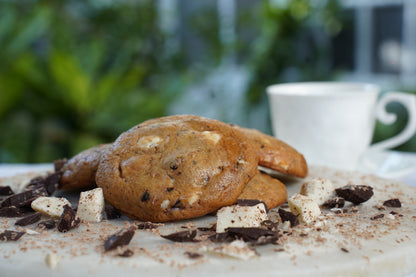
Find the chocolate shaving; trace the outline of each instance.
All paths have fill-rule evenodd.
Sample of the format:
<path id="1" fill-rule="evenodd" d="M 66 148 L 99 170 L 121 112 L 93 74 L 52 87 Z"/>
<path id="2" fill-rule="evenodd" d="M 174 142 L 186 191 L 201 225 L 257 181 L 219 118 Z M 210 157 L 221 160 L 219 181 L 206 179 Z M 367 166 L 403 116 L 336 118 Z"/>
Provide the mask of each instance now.
<path id="1" fill-rule="evenodd" d="M 297 216 L 291 212 L 287 211 L 283 209 L 279 208 L 278 211 L 279 215 L 282 220 L 282 222 L 289 221 L 291 225 L 291 227 L 295 227 L 295 226 L 299 225 L 299 220 Z"/>
<path id="2" fill-rule="evenodd" d="M 197 234 L 197 230 L 185 230 L 187 231 L 183 231 L 174 233 L 168 235 L 164 235 L 160 236 L 162 237 L 169 240 L 177 242 L 198 242 L 198 240 L 195 240 L 196 234 Z"/>
<path id="3" fill-rule="evenodd" d="M 335 190 L 337 195 L 338 196 L 343 198 L 347 201 L 354 203 L 356 205 L 368 201 L 373 195 L 373 188 L 369 186 L 363 185 L 346 185 L 346 186 L 339 188 Z"/>
<path id="4" fill-rule="evenodd" d="M 105 207 L 105 211 L 106 217 L 108 220 L 116 219 L 121 217 L 121 212 L 117 209 L 114 207 L 110 205 L 109 205 Z"/>
<path id="5" fill-rule="evenodd" d="M 323 207 L 330 209 L 333 208 L 343 208 L 345 204 L 345 202 L 344 198 L 340 197 L 337 197 L 330 199 L 326 201 L 323 205 Z"/>
<path id="6" fill-rule="evenodd" d="M 384 218 L 384 214 L 380 214 L 376 215 L 370 218 L 371 220 L 375 220 L 379 219 Z"/>
<path id="7" fill-rule="evenodd" d="M 38 223 L 38 227 L 42 229 L 52 229 L 56 227 L 57 223 L 58 222 L 54 219 L 48 219 L 50 220 L 45 220 Z"/>
<path id="8" fill-rule="evenodd" d="M 197 230 L 204 232 L 215 232 L 216 230 L 216 224 L 214 224 L 210 227 L 198 227 Z"/>
<path id="9" fill-rule="evenodd" d="M 41 189 L 31 190 L 26 191 L 12 195 L 7 198 L 1 203 L 1 207 L 8 207 L 10 206 L 21 207 L 30 205 L 31 202 L 40 196 L 47 196 L 47 194 L 46 190 L 42 187 Z"/>
<path id="10" fill-rule="evenodd" d="M 399 199 L 395 198 L 396 199 L 390 199 L 383 202 L 383 205 L 387 207 L 398 208 L 399 208 L 403 205 L 401 205 L 401 201 Z"/>
<path id="11" fill-rule="evenodd" d="M 25 226 L 36 223 L 37 222 L 41 219 L 41 213 L 37 212 L 36 212 L 32 214 L 27 216 L 20 219 L 15 222 L 15 225 L 21 226 Z"/>
<path id="12" fill-rule="evenodd" d="M 23 215 L 21 210 L 18 208 L 14 206 L 8 206 L 10 207 L 6 207 L 0 208 L 0 217 L 19 217 Z"/>
<path id="13" fill-rule="evenodd" d="M 251 241 L 253 242 L 257 241 L 260 237 L 272 237 L 276 238 L 277 241 L 278 237 L 278 233 L 273 231 L 263 229 L 263 228 L 250 227 L 248 228 L 233 227 L 231 228 L 227 228 L 226 231 L 228 235 L 237 239 L 242 239 L 247 242 L 247 241 Z"/>
<path id="14" fill-rule="evenodd" d="M 76 212 L 68 205 L 64 205 L 64 210 L 62 214 L 59 219 L 57 228 L 59 232 L 66 232 L 76 227 L 80 224 L 80 219 L 76 216 Z"/>
<path id="15" fill-rule="evenodd" d="M 123 229 L 112 235 L 105 241 L 104 246 L 105 251 L 107 251 L 115 249 L 118 247 L 124 246 L 129 244 L 135 233 L 135 229 L 137 229 L 133 226 L 132 226 L 127 229 Z"/>
<path id="16" fill-rule="evenodd" d="M 341 250 L 346 253 L 349 253 L 349 250 L 345 248 L 342 247 Z"/>
<path id="17" fill-rule="evenodd" d="M 208 237 L 209 240 L 213 242 L 220 243 L 226 242 L 230 242 L 234 240 L 236 240 L 235 239 L 229 236 L 228 232 L 224 232 L 222 233 L 216 233 Z"/>
<path id="18" fill-rule="evenodd" d="M 0 195 L 2 196 L 6 196 L 13 195 L 14 193 L 10 186 L 0 186 Z"/>
<path id="19" fill-rule="evenodd" d="M 141 222 L 136 224 L 138 229 L 141 230 L 149 230 L 156 229 L 160 226 L 162 225 L 160 224 L 158 224 L 150 222 Z"/>
<path id="20" fill-rule="evenodd" d="M 3 241 L 16 241 L 26 233 L 24 232 L 20 232 L 8 230 L 3 231 L 5 232 L 0 233 L 0 240 Z"/>
<path id="21" fill-rule="evenodd" d="M 188 251 L 184 253 L 188 258 L 193 259 L 198 259 L 203 257 L 203 255 L 195 252 L 190 252 Z"/>

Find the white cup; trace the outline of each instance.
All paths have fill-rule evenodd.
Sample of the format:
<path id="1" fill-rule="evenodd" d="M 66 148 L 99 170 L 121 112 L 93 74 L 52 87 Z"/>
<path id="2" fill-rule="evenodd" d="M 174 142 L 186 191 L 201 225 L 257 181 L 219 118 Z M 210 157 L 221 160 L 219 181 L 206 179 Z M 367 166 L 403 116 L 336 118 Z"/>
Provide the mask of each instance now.
<path id="1" fill-rule="evenodd" d="M 304 155 L 309 164 L 326 166 L 343 169 L 356 169 L 363 154 L 369 150 L 383 150 L 395 147 L 409 140 L 416 131 L 416 96 L 399 92 L 391 92 L 384 94 L 379 101 L 380 87 L 373 84 L 338 82 L 306 82 L 304 83 L 296 83 L 278 84 L 270 86 L 266 89 L 269 99 L 271 114 L 272 128 L 274 136 L 290 144 Z M 384 124 L 392 124 L 396 119 L 396 115 L 387 113 L 385 109 L 387 104 L 396 101 L 404 105 L 408 112 L 409 118 L 407 125 L 400 134 L 386 140 L 370 146 L 377 118 Z"/>

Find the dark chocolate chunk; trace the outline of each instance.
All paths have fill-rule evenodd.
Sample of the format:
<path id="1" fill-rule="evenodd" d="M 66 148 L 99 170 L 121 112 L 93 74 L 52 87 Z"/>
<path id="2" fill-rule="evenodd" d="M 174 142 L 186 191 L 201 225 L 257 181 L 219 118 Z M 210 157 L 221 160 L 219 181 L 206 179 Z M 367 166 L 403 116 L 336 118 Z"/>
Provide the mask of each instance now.
<path id="1" fill-rule="evenodd" d="M 68 205 L 64 205 L 64 210 L 62 214 L 59 219 L 57 229 L 61 232 L 66 232 L 76 227 L 80 224 L 80 219 L 76 216 L 76 212 Z"/>
<path id="2" fill-rule="evenodd" d="M 254 206 L 260 204 L 260 203 L 264 204 L 266 210 L 268 213 L 268 209 L 266 203 L 260 200 L 254 199 L 237 199 L 237 205 L 242 206 Z"/>
<path id="3" fill-rule="evenodd" d="M 58 222 L 54 219 L 48 219 L 50 220 L 45 220 L 38 223 L 38 227 L 42 229 L 52 229 L 56 227 L 57 223 Z"/>
<path id="4" fill-rule="evenodd" d="M 58 189 L 61 176 L 62 176 L 62 173 L 60 172 L 55 172 L 48 175 L 45 180 L 45 188 L 49 196 L 50 195 L 51 195 Z"/>
<path id="5" fill-rule="evenodd" d="M 0 208 L 0 217 L 19 217 L 23 215 L 21 210 L 18 208 L 14 206 L 8 206 L 10 207 L 6 207 Z"/>
<path id="6" fill-rule="evenodd" d="M 123 257 L 130 257 L 134 255 L 134 253 L 131 249 L 127 249 L 122 252 L 123 253 L 118 254 L 118 256 Z"/>
<path id="7" fill-rule="evenodd" d="M 200 231 L 205 232 L 215 232 L 216 230 L 216 224 L 214 224 L 210 227 L 200 227 L 196 228 Z"/>
<path id="8" fill-rule="evenodd" d="M 345 204 L 345 200 L 341 197 L 336 197 L 331 199 L 330 199 L 326 201 L 323 205 L 323 207 L 330 209 L 333 208 L 343 208 Z"/>
<path id="9" fill-rule="evenodd" d="M 105 207 L 105 211 L 106 217 L 108 220 L 116 219 L 121 217 L 121 212 L 117 209 L 114 207 L 110 205 L 109 205 Z"/>
<path id="10" fill-rule="evenodd" d="M 185 230 L 187 231 L 183 231 L 174 233 L 168 235 L 164 235 L 160 236 L 162 237 L 169 240 L 177 242 L 196 242 L 199 240 L 195 240 L 196 234 L 197 234 L 197 230 Z"/>
<path id="11" fill-rule="evenodd" d="M 10 206 L 21 207 L 25 206 L 30 205 L 31 202 L 40 196 L 47 196 L 47 192 L 43 187 L 42 189 L 36 190 L 30 190 L 19 193 L 12 195 L 7 198 L 1 203 L 1 207 L 6 207 Z"/>
<path id="12" fill-rule="evenodd" d="M 295 226 L 299 225 L 299 220 L 297 216 L 291 212 L 280 208 L 278 210 L 279 215 L 282 220 L 282 222 L 289 221 L 291 225 L 291 227 L 295 227 Z"/>
<path id="13" fill-rule="evenodd" d="M 342 251 L 348 253 L 349 253 L 349 250 L 345 248 L 341 248 Z"/>
<path id="14" fill-rule="evenodd" d="M 5 232 L 0 233 L 0 241 L 16 241 L 26 233 L 24 232 L 20 232 L 8 230 L 3 231 Z"/>
<path id="15" fill-rule="evenodd" d="M 158 224 L 150 222 L 139 222 L 141 223 L 137 223 L 137 228 L 140 230 L 147 230 L 156 229 L 160 226 L 162 225 L 160 224 Z"/>
<path id="16" fill-rule="evenodd" d="M 227 228 L 226 231 L 227 232 L 229 236 L 234 237 L 238 239 L 242 239 L 245 241 L 256 241 L 261 237 L 273 237 L 278 238 L 278 233 L 274 231 L 267 230 L 262 228 L 251 227 L 247 228 L 233 227 L 231 228 Z"/>
<path id="17" fill-rule="evenodd" d="M 203 257 L 203 255 L 195 252 L 190 252 L 188 251 L 184 253 L 188 258 L 193 259 L 198 259 Z"/>
<path id="18" fill-rule="evenodd" d="M 371 220 L 375 220 L 379 219 L 384 218 L 384 214 L 380 214 L 376 215 L 370 218 Z"/>
<path id="19" fill-rule="evenodd" d="M 147 190 L 143 193 L 141 200 L 141 202 L 145 202 L 149 200 L 150 198 L 150 196 Z"/>
<path id="20" fill-rule="evenodd" d="M 368 201 L 373 195 L 373 188 L 369 186 L 363 185 L 346 185 L 346 186 L 339 188 L 338 187 L 335 191 L 338 196 L 343 198 L 347 201 L 354 203 L 356 205 Z"/>
<path id="21" fill-rule="evenodd" d="M 276 222 L 274 222 L 270 220 L 266 220 L 261 222 L 261 226 L 262 226 L 268 229 L 269 230 L 273 231 L 277 231 L 278 229 L 278 223 Z"/>
<path id="22" fill-rule="evenodd" d="M 38 222 L 41 218 L 41 213 L 37 212 L 36 212 L 32 214 L 24 217 L 20 219 L 15 222 L 15 225 L 21 226 L 25 226 Z"/>
<path id="23" fill-rule="evenodd" d="M 14 193 L 12 189 L 11 190 L 10 186 L 0 186 L 0 195 L 2 196 L 6 196 L 13 195 Z"/>
<path id="24" fill-rule="evenodd" d="M 403 205 L 401 205 L 401 201 L 399 199 L 395 198 L 396 199 L 390 199 L 383 202 L 383 205 L 387 207 L 399 208 Z"/>
<path id="25" fill-rule="evenodd" d="M 221 243 L 226 242 L 230 242 L 234 240 L 236 240 L 235 239 L 229 236 L 228 232 L 225 232 L 221 233 L 215 233 L 215 234 L 208 237 L 209 240 L 213 242 Z"/>
<path id="26" fill-rule="evenodd" d="M 58 159 L 60 160 L 56 160 L 52 163 L 54 163 L 54 168 L 56 172 L 61 171 L 64 166 L 67 162 L 67 159 Z"/>
<path id="27" fill-rule="evenodd" d="M 132 226 L 126 229 L 123 229 L 112 235 L 105 241 L 104 246 L 105 251 L 107 251 L 112 250 L 125 245 L 128 245 L 133 237 L 134 236 L 136 227 Z"/>

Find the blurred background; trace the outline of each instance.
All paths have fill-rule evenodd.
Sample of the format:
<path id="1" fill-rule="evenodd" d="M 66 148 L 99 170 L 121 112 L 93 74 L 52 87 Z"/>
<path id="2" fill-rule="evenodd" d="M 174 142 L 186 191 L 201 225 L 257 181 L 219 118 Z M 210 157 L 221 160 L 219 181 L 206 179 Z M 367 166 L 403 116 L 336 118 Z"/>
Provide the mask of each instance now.
<path id="1" fill-rule="evenodd" d="M 381 85 L 384 91 L 394 89 L 416 94 L 416 2 L 412 0 L 276 0 L 262 1 L 240 0 L 201 0 L 197 1 L 177 0 L 74 0 L 66 1 L 24 0 L 20 1 L 0 0 L 0 162 L 49 162 L 55 159 L 72 156 L 82 150 L 100 143 L 111 142 L 122 132 L 147 119 L 171 114 L 188 113 L 205 116 L 271 133 L 268 103 L 264 88 L 271 83 L 322 80 L 342 80 L 372 82 Z M 385 139 L 401 130 L 406 122 L 407 116 L 400 107 L 393 104 L 387 109 L 398 114 L 400 120 L 391 126 L 376 125 L 374 141 Z M 416 137 L 396 150 L 416 152 Z"/>

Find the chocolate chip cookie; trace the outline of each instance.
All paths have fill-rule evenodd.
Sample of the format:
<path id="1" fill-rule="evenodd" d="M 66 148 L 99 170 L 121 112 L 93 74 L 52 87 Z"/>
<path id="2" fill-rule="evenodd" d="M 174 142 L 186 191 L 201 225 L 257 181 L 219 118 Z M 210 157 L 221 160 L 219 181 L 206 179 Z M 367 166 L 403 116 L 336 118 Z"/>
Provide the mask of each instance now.
<path id="1" fill-rule="evenodd" d="M 235 125 L 231 125 L 244 134 L 251 142 L 257 153 L 259 165 L 268 168 L 287 174 L 293 175 L 299 177 L 306 177 L 308 170 L 306 161 L 303 155 L 301 154 L 292 147 L 286 143 L 273 137 L 254 129 L 245 128 Z"/>
<path id="2" fill-rule="evenodd" d="M 210 213 L 224 206 L 234 204 L 248 182 L 257 172 L 257 156 L 251 144 L 244 139 L 239 131 L 226 124 L 219 121 L 190 115 L 180 115 L 150 120 L 134 127 L 119 136 L 102 158 L 96 176 L 96 184 L 103 189 L 105 199 L 128 216 L 145 221 L 162 222 L 197 217 Z"/>
<path id="3" fill-rule="evenodd" d="M 83 151 L 78 154 L 67 161 L 63 166 L 61 170 L 62 172 L 62 176 L 60 180 L 60 189 L 84 189 L 89 187 L 95 185 L 95 176 L 102 154 L 109 148 L 110 144 L 102 144 L 89 149 Z"/>
<path id="4" fill-rule="evenodd" d="M 260 172 L 258 172 L 247 184 L 238 199 L 251 199 L 263 201 L 266 205 L 268 209 L 272 209 L 282 204 L 287 201 L 287 193 L 285 185 L 277 179 L 272 177 L 267 174 Z"/>

